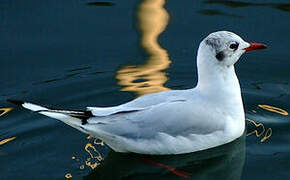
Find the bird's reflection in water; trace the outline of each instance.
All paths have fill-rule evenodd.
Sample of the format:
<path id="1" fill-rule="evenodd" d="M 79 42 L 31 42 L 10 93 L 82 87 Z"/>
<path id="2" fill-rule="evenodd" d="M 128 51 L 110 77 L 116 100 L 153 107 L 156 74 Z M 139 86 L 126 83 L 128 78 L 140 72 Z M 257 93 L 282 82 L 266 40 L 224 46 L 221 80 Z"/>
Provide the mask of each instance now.
<path id="1" fill-rule="evenodd" d="M 112 152 L 114 151 L 109 152 L 102 164 L 95 169 L 87 176 L 83 179 L 96 179 L 100 180 L 105 179 L 112 179 L 116 180 L 121 179 L 163 179 L 196 179 L 200 180 L 204 179 L 206 180 L 211 179 L 234 180 L 240 179 L 244 163 L 245 155 L 245 134 L 242 137 L 228 144 L 208 150 L 182 155 L 175 155 L 153 156 L 133 154 L 127 154 Z"/>

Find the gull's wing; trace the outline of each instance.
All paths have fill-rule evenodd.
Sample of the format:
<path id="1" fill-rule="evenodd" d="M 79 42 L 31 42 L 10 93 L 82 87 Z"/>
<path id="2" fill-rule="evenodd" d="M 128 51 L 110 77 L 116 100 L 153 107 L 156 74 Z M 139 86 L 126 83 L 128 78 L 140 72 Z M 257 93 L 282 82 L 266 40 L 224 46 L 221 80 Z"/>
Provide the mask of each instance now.
<path id="1" fill-rule="evenodd" d="M 91 111 L 94 116 L 87 120 L 88 124 L 86 124 L 89 130 L 91 125 L 92 133 L 97 127 L 102 132 L 114 136 L 119 136 L 129 138 L 147 138 L 152 137 L 159 133 L 165 133 L 173 136 L 178 135 L 185 135 L 189 133 L 206 134 L 219 130 L 222 126 L 213 126 L 212 120 L 215 118 L 212 113 L 207 113 L 206 110 L 210 108 L 204 101 L 197 96 L 197 97 L 192 96 L 192 90 L 176 90 L 172 91 L 168 91 L 146 95 L 129 102 L 122 105 L 108 108 L 88 107 L 87 110 Z"/>
<path id="2" fill-rule="evenodd" d="M 119 113 L 101 117 L 92 117 L 87 120 L 88 123 L 83 126 L 89 134 L 90 134 L 105 141 L 110 147 L 119 152 L 133 152 L 155 154 L 162 154 L 167 153 L 171 154 L 183 152 L 187 152 L 191 149 L 196 150 L 204 149 L 204 147 L 211 146 L 216 142 L 219 134 L 223 131 L 225 120 L 223 119 L 216 121 L 216 117 L 215 110 L 212 110 L 211 113 L 205 112 L 210 108 L 200 100 L 195 101 L 189 100 L 177 100 L 175 101 L 169 101 L 150 106 L 145 109 L 136 111 Z"/>
<path id="3" fill-rule="evenodd" d="M 87 110 L 91 111 L 94 116 L 96 116 L 100 117 L 112 115 L 118 113 L 122 113 L 138 111 L 147 109 L 151 107 L 151 106 L 155 106 L 159 104 L 165 103 L 169 103 L 175 101 L 186 100 L 185 96 L 183 96 L 188 91 L 184 90 L 169 90 L 171 91 L 167 91 L 156 93 L 145 95 L 135 99 L 129 102 L 118 106 L 110 107 L 87 107 Z"/>
<path id="4" fill-rule="evenodd" d="M 211 123 L 215 116 L 211 113 L 205 112 L 203 102 L 182 99 L 174 100 L 149 106 L 145 108 L 136 110 L 128 111 L 123 110 L 106 116 L 95 116 L 87 120 L 88 124 L 86 124 L 89 130 L 91 125 L 92 133 L 96 128 L 113 136 L 119 136 L 131 139 L 151 138 L 155 136 L 159 133 L 165 133 L 171 136 L 185 136 L 191 133 L 194 134 L 207 134 L 218 130 L 222 128 L 222 126 L 216 125 L 219 123 Z"/>

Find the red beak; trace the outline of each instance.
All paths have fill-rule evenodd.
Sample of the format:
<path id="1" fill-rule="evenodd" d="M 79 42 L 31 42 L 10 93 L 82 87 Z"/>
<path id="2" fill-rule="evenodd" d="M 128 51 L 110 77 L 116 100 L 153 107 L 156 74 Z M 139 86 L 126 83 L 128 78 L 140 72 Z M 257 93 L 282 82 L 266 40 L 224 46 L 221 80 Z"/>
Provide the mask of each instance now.
<path id="1" fill-rule="evenodd" d="M 244 49 L 246 52 L 249 51 L 262 49 L 266 49 L 268 47 L 264 44 L 258 43 L 248 43 L 251 45 L 249 47 Z"/>

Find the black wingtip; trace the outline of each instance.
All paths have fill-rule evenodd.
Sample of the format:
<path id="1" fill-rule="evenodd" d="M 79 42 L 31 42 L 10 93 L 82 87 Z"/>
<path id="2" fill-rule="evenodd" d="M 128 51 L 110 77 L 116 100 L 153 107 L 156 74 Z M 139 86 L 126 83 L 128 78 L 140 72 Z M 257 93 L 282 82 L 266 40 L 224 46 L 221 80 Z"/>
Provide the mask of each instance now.
<path id="1" fill-rule="evenodd" d="M 23 103 L 24 105 L 24 101 L 15 100 L 11 99 L 7 99 L 7 103 L 8 102 L 21 106 Z"/>

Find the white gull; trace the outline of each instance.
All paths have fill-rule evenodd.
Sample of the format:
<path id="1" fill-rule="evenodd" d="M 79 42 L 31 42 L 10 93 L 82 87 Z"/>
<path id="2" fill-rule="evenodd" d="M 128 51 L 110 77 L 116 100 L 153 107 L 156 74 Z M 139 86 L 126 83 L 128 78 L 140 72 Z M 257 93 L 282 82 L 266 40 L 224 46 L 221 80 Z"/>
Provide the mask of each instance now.
<path id="1" fill-rule="evenodd" d="M 228 143 L 240 137 L 243 133 L 245 129 L 245 116 L 239 82 L 235 72 L 234 65 L 242 54 L 247 51 L 267 48 L 265 45 L 257 43 L 248 43 L 234 33 L 225 31 L 220 31 L 209 34 L 200 44 L 197 57 L 198 81 L 196 88 L 184 90 L 173 90 L 145 95 L 136 99 L 121 105 L 112 107 L 89 107 L 84 111 L 76 111 L 55 109 L 26 102 L 13 100 L 7 100 L 23 107 L 39 113 L 59 120 L 83 132 L 102 140 L 115 151 L 120 152 L 131 152 L 145 154 L 177 154 L 188 153 L 207 149 Z"/>

